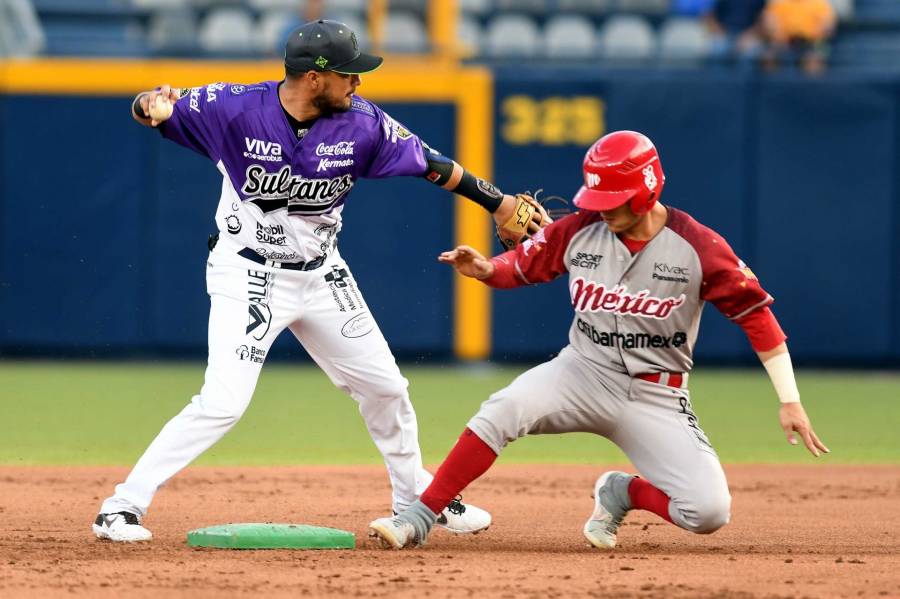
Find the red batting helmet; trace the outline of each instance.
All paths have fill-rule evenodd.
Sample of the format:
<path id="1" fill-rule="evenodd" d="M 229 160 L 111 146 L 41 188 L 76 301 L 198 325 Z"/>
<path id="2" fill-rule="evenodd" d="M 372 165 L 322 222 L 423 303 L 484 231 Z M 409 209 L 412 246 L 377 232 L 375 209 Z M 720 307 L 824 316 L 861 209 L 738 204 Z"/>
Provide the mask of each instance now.
<path id="1" fill-rule="evenodd" d="M 629 202 L 634 214 L 642 214 L 650 210 L 661 193 L 665 180 L 658 154 L 654 145 L 645 135 L 632 131 L 617 131 L 605 135 L 593 144 L 586 154 L 583 163 L 584 184 L 574 197 L 574 204 L 580 208 L 596 211 L 610 210 Z"/>

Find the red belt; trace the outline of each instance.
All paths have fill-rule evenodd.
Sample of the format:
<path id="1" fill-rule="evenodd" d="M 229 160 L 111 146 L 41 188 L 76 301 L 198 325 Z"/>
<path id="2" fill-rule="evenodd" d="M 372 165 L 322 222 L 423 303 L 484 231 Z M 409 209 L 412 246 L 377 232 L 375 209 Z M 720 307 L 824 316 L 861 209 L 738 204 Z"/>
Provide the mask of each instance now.
<path id="1" fill-rule="evenodd" d="M 635 375 L 635 377 L 649 382 L 661 384 L 676 388 L 681 388 L 683 383 L 686 382 L 686 375 L 682 373 L 671 373 L 665 372 L 663 373 L 642 373 Z"/>

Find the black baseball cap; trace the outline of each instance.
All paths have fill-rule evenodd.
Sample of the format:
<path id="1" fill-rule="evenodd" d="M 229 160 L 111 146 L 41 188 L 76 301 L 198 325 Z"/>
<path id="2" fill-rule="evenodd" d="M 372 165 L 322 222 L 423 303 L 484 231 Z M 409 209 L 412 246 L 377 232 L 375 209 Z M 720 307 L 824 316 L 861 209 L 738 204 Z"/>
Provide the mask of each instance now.
<path id="1" fill-rule="evenodd" d="M 332 71 L 344 74 L 358 74 L 373 71 L 382 65 L 383 57 L 366 54 L 360 52 L 356 35 L 346 24 L 331 20 L 317 20 L 305 24 L 291 32 L 285 47 L 285 65 L 291 69 L 303 72 L 312 70 L 321 71 Z"/>

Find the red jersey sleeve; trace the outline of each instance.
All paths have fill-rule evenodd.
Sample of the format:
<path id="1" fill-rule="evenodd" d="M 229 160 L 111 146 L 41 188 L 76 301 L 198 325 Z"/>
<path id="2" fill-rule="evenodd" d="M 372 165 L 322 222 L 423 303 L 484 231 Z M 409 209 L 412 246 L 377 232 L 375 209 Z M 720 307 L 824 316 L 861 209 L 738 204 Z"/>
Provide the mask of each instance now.
<path id="1" fill-rule="evenodd" d="M 684 212 L 669 207 L 670 214 L 667 226 L 687 241 L 697 253 L 702 267 L 701 299 L 712 303 L 729 320 L 736 321 L 756 310 L 771 304 L 774 300 L 761 286 L 756 276 L 744 262 L 738 258 L 723 237 L 711 229 L 699 223 Z"/>
<path id="2" fill-rule="evenodd" d="M 774 315 L 769 307 L 763 307 L 748 314 L 736 320 L 737 324 L 743 329 L 755 351 L 760 352 L 770 351 L 784 342 L 787 338 Z"/>
<path id="3" fill-rule="evenodd" d="M 494 257 L 491 261 L 495 267 L 494 275 L 482 281 L 491 287 L 500 288 L 509 288 L 551 281 L 567 271 L 565 260 L 565 253 L 572 238 L 578 231 L 603 219 L 599 212 L 580 211 L 566 216 L 542 229 L 531 238 L 514 249 Z"/>

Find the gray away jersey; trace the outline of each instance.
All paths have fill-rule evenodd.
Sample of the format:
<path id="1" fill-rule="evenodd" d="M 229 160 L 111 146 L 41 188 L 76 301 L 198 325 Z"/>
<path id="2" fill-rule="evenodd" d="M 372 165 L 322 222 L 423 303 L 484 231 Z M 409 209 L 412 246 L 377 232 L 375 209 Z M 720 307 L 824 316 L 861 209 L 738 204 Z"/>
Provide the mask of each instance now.
<path id="1" fill-rule="evenodd" d="M 763 290 L 754 274 L 735 254 L 723 238 L 682 211 L 668 207 L 668 219 L 665 227 L 636 254 L 632 255 L 621 240 L 607 228 L 599 212 L 581 211 L 554 222 L 516 249 L 494 258 L 495 262 L 512 263 L 516 279 L 502 280 L 496 276 L 489 282 L 496 287 L 508 287 L 549 281 L 568 271 L 570 296 L 575 314 L 569 335 L 571 346 L 589 360 L 630 374 L 691 371 L 693 362 L 692 355 L 704 303 L 708 300 L 730 320 L 734 321 L 773 302 L 772 297 Z"/>
<path id="2" fill-rule="evenodd" d="M 357 179 L 424 175 L 426 168 L 421 140 L 373 104 L 354 95 L 350 111 L 320 117 L 299 141 L 283 112 L 278 96 L 278 81 L 267 81 L 250 85 L 218 83 L 187 89 L 175 104 L 172 117 L 158 127 L 163 136 L 210 158 L 224 177 L 215 221 L 221 234 L 267 258 L 278 261 L 309 261 L 333 251 L 341 224 L 341 214 L 347 197 Z"/>

